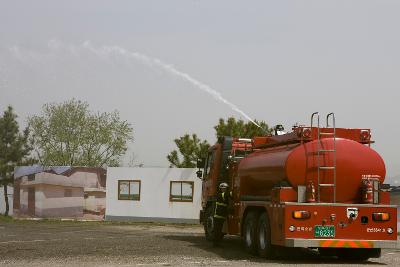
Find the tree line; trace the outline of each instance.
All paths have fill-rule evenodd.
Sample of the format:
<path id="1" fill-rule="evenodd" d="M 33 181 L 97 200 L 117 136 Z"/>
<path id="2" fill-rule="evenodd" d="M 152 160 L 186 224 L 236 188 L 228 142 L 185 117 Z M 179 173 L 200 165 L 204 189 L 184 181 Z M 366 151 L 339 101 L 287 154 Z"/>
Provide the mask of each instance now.
<path id="1" fill-rule="evenodd" d="M 120 166 L 122 158 L 127 151 L 129 142 L 133 140 L 133 128 L 129 122 L 121 119 L 118 111 L 108 112 L 90 112 L 88 103 L 74 99 L 60 103 L 51 103 L 43 105 L 41 113 L 27 118 L 28 126 L 21 131 L 17 121 L 17 116 L 12 107 L 8 106 L 0 118 L 0 183 L 3 187 L 6 206 L 5 216 L 9 211 L 9 204 L 7 186 L 13 183 L 14 171 L 16 166 L 39 164 L 46 166 L 80 166 L 95 167 Z M 171 167 L 191 168 L 196 166 L 197 159 L 205 156 L 210 146 L 208 140 L 202 140 L 195 134 L 185 134 L 174 140 L 177 149 L 172 150 L 166 157 Z M 221 118 L 214 127 L 216 137 L 223 136 L 230 136 L 248 138 L 270 134 L 272 130 L 264 121 L 254 121 L 262 127 L 258 127 L 252 123 L 230 117 L 226 120 Z"/>
<path id="2" fill-rule="evenodd" d="M 59 104 L 55 103 L 45 104 L 42 109 L 42 113 L 28 118 L 28 126 L 20 133 L 16 114 L 10 105 L 0 118 L 0 183 L 3 187 L 6 206 L 5 216 L 9 211 L 9 204 L 7 186 L 13 183 L 14 171 L 15 166 L 38 164 L 45 166 L 81 166 L 94 167 L 119 166 L 122 157 L 127 150 L 129 141 L 133 141 L 133 128 L 126 120 L 122 120 L 117 111 L 110 112 L 96 113 L 90 111 L 88 103 L 73 99 Z"/>
<path id="3" fill-rule="evenodd" d="M 199 139 L 196 134 L 186 134 L 174 140 L 177 150 L 175 149 L 168 154 L 167 158 L 170 163 L 170 167 L 189 168 L 196 167 L 197 159 L 206 157 L 210 145 L 208 141 Z M 254 121 L 261 127 L 257 127 L 254 123 L 250 122 L 245 123 L 243 120 L 237 120 L 233 117 L 229 117 L 227 120 L 220 118 L 217 125 L 214 126 L 215 134 L 216 138 L 223 136 L 228 136 L 246 138 L 251 138 L 255 136 L 264 136 L 272 133 L 273 129 L 269 127 L 265 121 Z"/>

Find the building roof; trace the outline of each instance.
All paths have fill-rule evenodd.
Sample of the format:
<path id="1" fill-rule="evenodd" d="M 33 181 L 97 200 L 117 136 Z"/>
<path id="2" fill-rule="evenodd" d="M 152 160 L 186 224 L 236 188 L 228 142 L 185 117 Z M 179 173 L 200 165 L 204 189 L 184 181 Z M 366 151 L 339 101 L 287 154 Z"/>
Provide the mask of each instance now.
<path id="1" fill-rule="evenodd" d="M 33 165 L 31 166 L 24 166 L 16 167 L 15 171 L 14 172 L 14 178 L 30 175 L 42 172 L 52 172 L 57 174 L 61 174 L 71 169 L 71 166 L 63 166 L 49 167 L 45 167 L 41 165 Z"/>
<path id="2" fill-rule="evenodd" d="M 45 167 L 41 165 L 34 165 L 30 166 L 24 166 L 16 167 L 15 171 L 14 172 L 14 178 L 18 178 L 24 176 L 26 176 L 43 172 L 48 172 L 53 173 L 59 175 L 69 176 L 78 171 L 91 172 L 99 173 L 101 175 L 105 176 L 106 172 L 107 171 L 103 168 L 95 167 L 79 167 L 65 166 L 61 166 Z"/>

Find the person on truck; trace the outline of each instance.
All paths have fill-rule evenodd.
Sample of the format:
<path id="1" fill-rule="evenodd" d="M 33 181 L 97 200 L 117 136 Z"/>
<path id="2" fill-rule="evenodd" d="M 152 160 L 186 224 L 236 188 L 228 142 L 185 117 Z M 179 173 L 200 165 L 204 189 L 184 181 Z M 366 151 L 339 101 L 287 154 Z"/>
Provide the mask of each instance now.
<path id="1" fill-rule="evenodd" d="M 218 245 L 223 236 L 222 231 L 223 226 L 228 214 L 228 206 L 231 198 L 232 192 L 228 192 L 228 187 L 229 187 L 227 183 L 224 182 L 219 185 L 219 190 L 217 194 L 217 199 L 215 205 L 214 220 L 214 236 L 213 243 L 214 245 Z"/>
<path id="2" fill-rule="evenodd" d="M 280 125 L 276 125 L 274 129 L 275 133 L 275 135 L 282 135 L 287 133 L 285 132 L 284 129 L 283 125 L 279 124 Z"/>

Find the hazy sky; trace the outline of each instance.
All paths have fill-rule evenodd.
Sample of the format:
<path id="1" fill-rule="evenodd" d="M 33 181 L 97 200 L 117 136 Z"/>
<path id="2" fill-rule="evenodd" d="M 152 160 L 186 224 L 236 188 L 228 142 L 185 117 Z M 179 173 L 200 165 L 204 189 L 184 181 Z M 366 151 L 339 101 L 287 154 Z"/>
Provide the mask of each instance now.
<path id="1" fill-rule="evenodd" d="M 400 175 L 400 113 L 398 108 L 400 95 L 400 1 L 349 1 L 231 1 L 98 1 L 2 1 L 0 7 L 0 109 L 4 110 L 7 104 L 13 105 L 23 124 L 30 115 L 39 113 L 44 103 L 65 101 L 74 97 L 89 102 L 92 111 L 106 111 L 119 110 L 122 117 L 133 125 L 135 141 L 131 149 L 135 154 L 137 163 L 143 163 L 147 166 L 169 166 L 165 156 L 174 148 L 173 139 L 187 133 L 195 133 L 211 142 L 215 141 L 213 127 L 221 117 L 245 118 L 188 82 L 151 64 L 115 53 L 101 54 L 92 51 L 105 51 L 103 46 L 115 46 L 162 60 L 216 90 L 250 116 L 273 125 L 281 123 L 288 129 L 296 122 L 309 124 L 311 112 L 319 111 L 322 115 L 332 111 L 336 113 L 337 127 L 371 128 L 373 137 L 376 142 L 373 146 L 385 160 L 389 177 Z"/>

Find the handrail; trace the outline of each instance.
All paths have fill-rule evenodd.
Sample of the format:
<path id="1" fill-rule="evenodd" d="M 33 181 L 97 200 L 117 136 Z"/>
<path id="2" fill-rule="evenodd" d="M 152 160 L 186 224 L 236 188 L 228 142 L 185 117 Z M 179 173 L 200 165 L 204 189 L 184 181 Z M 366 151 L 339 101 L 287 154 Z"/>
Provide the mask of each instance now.
<path id="1" fill-rule="evenodd" d="M 333 185 L 334 197 L 333 202 L 336 203 L 336 159 L 337 161 L 336 154 L 336 127 L 335 116 L 333 112 L 332 112 L 328 114 L 326 118 L 326 124 L 328 129 L 329 125 L 329 118 L 332 117 L 333 136 L 333 151 L 334 149 L 333 156 L 333 167 L 334 165 L 333 174 Z"/>
<path id="2" fill-rule="evenodd" d="M 314 112 L 311 116 L 311 132 L 313 126 L 314 116 L 317 116 L 317 127 L 318 131 L 317 138 L 318 138 L 317 145 L 317 186 L 318 184 L 317 189 L 318 202 L 320 202 L 320 152 L 321 148 L 320 139 L 320 117 L 319 112 Z"/>
<path id="3" fill-rule="evenodd" d="M 312 112 L 311 119 L 311 129 L 313 126 L 314 116 L 317 115 L 318 115 L 317 117 L 318 121 L 317 119 L 318 123 L 318 127 L 319 126 L 319 112 L 314 112 L 313 114 Z"/>

